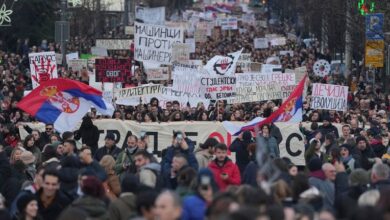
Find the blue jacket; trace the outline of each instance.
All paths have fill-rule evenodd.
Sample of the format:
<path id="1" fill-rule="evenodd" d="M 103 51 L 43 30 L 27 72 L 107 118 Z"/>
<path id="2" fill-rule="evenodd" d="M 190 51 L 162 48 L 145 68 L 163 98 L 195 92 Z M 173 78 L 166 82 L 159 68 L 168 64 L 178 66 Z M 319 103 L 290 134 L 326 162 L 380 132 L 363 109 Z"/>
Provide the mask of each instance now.
<path id="1" fill-rule="evenodd" d="M 183 208 L 181 220 L 202 220 L 204 219 L 207 206 L 206 201 L 198 195 L 192 195 L 184 198 L 183 203 Z"/>
<path id="2" fill-rule="evenodd" d="M 271 157 L 272 158 L 279 158 L 280 156 L 279 148 L 277 142 L 277 141 L 273 136 L 265 137 L 261 135 L 260 134 L 259 141 L 260 143 L 260 147 L 264 148 L 266 151 Z"/>
<path id="3" fill-rule="evenodd" d="M 178 153 L 185 155 L 189 166 L 196 170 L 198 170 L 198 165 L 194 152 L 194 146 L 195 146 L 194 142 L 187 138 L 185 140 L 187 143 L 189 148 L 186 150 L 181 149 L 183 148 L 178 148 L 174 146 L 169 146 L 166 150 L 165 156 L 162 159 L 162 163 L 161 161 L 162 167 L 162 174 L 165 176 L 170 176 L 171 166 L 173 159 L 174 155 Z"/>

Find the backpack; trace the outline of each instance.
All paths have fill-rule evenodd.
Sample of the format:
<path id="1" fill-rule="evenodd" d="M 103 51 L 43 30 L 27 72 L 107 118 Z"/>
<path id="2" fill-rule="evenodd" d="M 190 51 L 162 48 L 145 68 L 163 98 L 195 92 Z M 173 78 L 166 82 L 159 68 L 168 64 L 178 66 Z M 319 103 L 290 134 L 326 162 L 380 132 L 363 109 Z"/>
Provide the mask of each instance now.
<path id="1" fill-rule="evenodd" d="M 155 188 L 154 188 L 157 192 L 161 192 L 164 187 L 164 180 L 162 174 L 153 169 L 147 168 L 145 169 L 152 171 L 156 177 L 156 181 Z"/>

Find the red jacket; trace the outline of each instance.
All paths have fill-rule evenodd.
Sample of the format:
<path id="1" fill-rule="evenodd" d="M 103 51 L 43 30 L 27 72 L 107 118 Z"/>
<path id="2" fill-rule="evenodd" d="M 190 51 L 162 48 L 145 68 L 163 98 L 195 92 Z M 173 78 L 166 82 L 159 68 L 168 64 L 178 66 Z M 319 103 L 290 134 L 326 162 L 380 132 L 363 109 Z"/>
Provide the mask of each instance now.
<path id="1" fill-rule="evenodd" d="M 233 163 L 230 159 L 226 158 L 224 165 L 222 167 L 218 166 L 218 165 L 215 159 L 209 164 L 209 168 L 213 173 L 215 181 L 220 190 L 223 191 L 230 185 L 239 185 L 241 182 L 240 173 L 238 168 L 236 164 Z M 228 179 L 224 180 L 220 177 L 222 173 L 226 173 L 229 177 Z"/>

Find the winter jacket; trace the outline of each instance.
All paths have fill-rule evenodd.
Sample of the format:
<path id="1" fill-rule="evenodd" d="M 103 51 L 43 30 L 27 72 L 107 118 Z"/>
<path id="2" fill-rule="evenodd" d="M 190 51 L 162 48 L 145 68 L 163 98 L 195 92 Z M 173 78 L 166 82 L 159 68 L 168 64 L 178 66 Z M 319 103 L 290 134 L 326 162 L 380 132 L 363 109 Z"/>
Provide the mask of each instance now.
<path id="1" fill-rule="evenodd" d="M 186 158 L 190 167 L 195 168 L 193 169 L 198 170 L 198 164 L 195 156 L 193 150 L 194 152 L 194 142 L 192 141 L 188 138 L 185 139 L 186 143 L 187 141 L 188 149 L 184 150 L 182 148 L 173 146 L 168 147 L 166 150 L 165 156 L 163 158 L 161 163 L 162 165 L 162 172 L 164 176 L 170 176 L 171 169 L 171 165 L 173 160 L 174 155 L 178 153 L 181 153 L 186 156 Z"/>
<path id="2" fill-rule="evenodd" d="M 83 120 L 79 130 L 75 131 L 75 135 L 74 136 L 75 140 L 79 140 L 80 139 L 82 140 L 82 144 L 85 144 L 91 148 L 93 154 L 94 154 L 98 147 L 98 142 L 100 134 L 98 129 L 93 123 L 91 119 L 92 118 L 87 117 L 83 119 Z"/>
<path id="3" fill-rule="evenodd" d="M 50 203 L 48 207 L 44 207 L 40 196 L 42 193 L 42 189 L 36 193 L 36 195 L 38 203 L 38 211 L 42 218 L 46 220 L 47 219 L 57 219 L 57 218 L 60 214 L 71 202 L 69 198 L 64 194 L 60 191 L 57 191 L 57 192 L 54 199 L 51 204 Z"/>
<path id="4" fill-rule="evenodd" d="M 183 203 L 181 220 L 203 220 L 206 213 L 207 205 L 206 201 L 199 195 L 197 194 L 185 197 L 182 203 L 182 205 Z"/>
<path id="5" fill-rule="evenodd" d="M 69 209 L 76 208 L 80 209 L 86 212 L 88 216 L 88 219 L 104 220 L 108 220 L 109 218 L 106 205 L 104 201 L 100 199 L 89 196 L 83 196 L 73 202 L 69 207 Z"/>
<path id="6" fill-rule="evenodd" d="M 250 143 L 251 142 L 243 141 L 237 138 L 233 142 L 230 146 L 229 148 L 231 152 L 235 152 L 236 154 L 236 163 L 240 171 L 241 175 L 244 173 L 245 168 L 248 164 L 250 162 L 250 158 L 249 153 L 247 149 L 247 147 Z"/>
<path id="7" fill-rule="evenodd" d="M 338 139 L 339 137 L 338 129 L 333 125 L 330 122 L 328 126 L 323 125 L 319 126 L 319 130 L 322 134 L 323 139 L 324 138 L 326 134 L 333 133 L 335 137 L 335 139 Z"/>
<path id="8" fill-rule="evenodd" d="M 321 170 L 309 173 L 309 183 L 310 185 L 315 187 L 321 192 L 323 197 L 324 207 L 333 210 L 334 201 L 335 195 L 335 187 L 333 183 L 327 180 L 326 179 L 324 172 Z"/>
<path id="9" fill-rule="evenodd" d="M 270 136 L 274 137 L 276 139 L 277 143 L 278 146 L 282 141 L 283 139 L 283 137 L 279 128 L 273 123 L 271 123 L 270 128 Z"/>
<path id="10" fill-rule="evenodd" d="M 263 137 L 265 136 L 260 135 L 258 139 L 259 139 L 260 147 L 263 147 L 266 151 L 271 157 L 272 158 L 279 158 L 280 156 L 279 147 L 278 147 L 276 139 L 272 136 L 268 137 Z"/>
<path id="11" fill-rule="evenodd" d="M 134 160 L 133 156 L 138 150 L 138 148 L 136 147 L 130 148 L 126 147 L 125 149 L 120 152 L 116 160 L 116 162 L 114 168 L 115 171 L 117 175 L 121 175 L 126 171 L 131 173 L 135 173 L 136 171 L 135 163 Z M 129 168 L 125 169 L 124 170 L 123 164 L 127 164 Z"/>
<path id="12" fill-rule="evenodd" d="M 127 220 L 136 215 L 137 210 L 136 201 L 136 196 L 132 193 L 127 192 L 129 193 L 122 193 L 119 198 L 110 203 L 108 210 L 110 220 Z"/>
<path id="13" fill-rule="evenodd" d="M 4 197 L 6 201 L 5 204 L 8 207 L 16 197 L 20 191 L 24 182 L 27 181 L 27 177 L 25 173 L 25 172 L 18 170 L 13 167 L 11 167 L 11 177 L 7 178 L 2 188 L 1 189 L 1 193 Z"/>
<path id="14" fill-rule="evenodd" d="M 244 172 L 242 176 L 242 183 L 245 184 L 251 185 L 253 187 L 258 187 L 257 179 L 257 175 L 259 168 L 259 167 L 256 161 L 251 161 L 246 167 Z"/>
<path id="15" fill-rule="evenodd" d="M 155 188 L 156 186 L 157 181 L 160 174 L 161 169 L 161 165 L 157 163 L 150 163 L 140 168 L 139 175 L 140 183 L 150 187 Z"/>
<path id="16" fill-rule="evenodd" d="M 110 148 L 110 149 L 105 146 L 102 147 L 97 150 L 94 156 L 94 160 L 95 158 L 98 162 L 99 161 L 103 158 L 103 156 L 107 155 L 111 155 L 114 159 L 116 159 L 121 151 L 122 150 L 115 145 Z"/>
<path id="17" fill-rule="evenodd" d="M 376 157 L 380 158 L 386 153 L 386 149 L 383 145 L 381 140 L 373 139 L 370 142 L 370 146 L 371 146 L 376 156 Z"/>
<path id="18" fill-rule="evenodd" d="M 11 175 L 11 167 L 5 151 L 1 152 L 0 153 L 0 189 L 1 189 L 6 181 Z"/>
<path id="19" fill-rule="evenodd" d="M 200 170 L 202 168 L 207 168 L 209 164 L 212 160 L 213 159 L 213 155 L 211 154 L 206 150 L 206 151 L 203 149 L 199 149 L 199 150 L 195 152 L 195 157 L 197 161 L 199 169 Z"/>
<path id="20" fill-rule="evenodd" d="M 107 175 L 105 171 L 97 161 L 93 160 L 92 163 L 88 164 L 83 164 L 82 169 L 90 170 L 94 172 L 99 179 L 99 180 L 104 181 L 106 180 L 108 176 Z"/>
<path id="21" fill-rule="evenodd" d="M 241 181 L 239 170 L 236 164 L 235 164 L 228 158 L 226 158 L 222 166 L 218 166 L 217 159 L 214 160 L 210 163 L 209 168 L 213 173 L 216 183 L 220 190 L 223 191 L 230 185 L 240 185 Z M 228 174 L 228 179 L 224 180 L 220 176 L 224 173 Z"/>
<path id="22" fill-rule="evenodd" d="M 374 163 L 369 161 L 371 159 L 375 158 L 376 156 L 371 147 L 369 146 L 367 146 L 363 151 L 359 150 L 357 155 L 354 155 L 356 158 L 360 163 L 363 169 L 368 170 L 370 170 L 372 167 Z"/>

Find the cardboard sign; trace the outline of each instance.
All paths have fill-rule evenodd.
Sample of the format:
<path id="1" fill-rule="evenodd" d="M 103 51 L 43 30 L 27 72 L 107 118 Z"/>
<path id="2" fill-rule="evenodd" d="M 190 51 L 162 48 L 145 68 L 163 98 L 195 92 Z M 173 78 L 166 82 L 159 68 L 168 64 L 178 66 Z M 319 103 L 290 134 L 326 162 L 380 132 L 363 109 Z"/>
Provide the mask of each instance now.
<path id="1" fill-rule="evenodd" d="M 238 28 L 238 19 L 235 17 L 231 17 L 229 18 L 222 18 L 218 19 L 218 23 L 222 30 L 237 30 Z"/>
<path id="2" fill-rule="evenodd" d="M 271 46 L 284 46 L 286 43 L 286 38 L 284 37 L 279 37 L 271 39 L 270 38 Z"/>
<path id="3" fill-rule="evenodd" d="M 269 47 L 268 43 L 268 39 L 266 38 L 255 38 L 254 41 L 254 45 L 255 49 L 265 49 Z"/>
<path id="4" fill-rule="evenodd" d="M 109 56 L 108 55 L 107 50 L 106 48 L 95 47 L 91 47 L 91 54 L 98 56 L 105 57 Z"/>
<path id="5" fill-rule="evenodd" d="M 313 84 L 312 93 L 311 108 L 314 109 L 321 109 L 341 111 L 346 111 L 348 106 L 347 103 L 348 92 L 348 88 L 349 87 L 345 86 L 326 84 L 315 83 Z"/>
<path id="6" fill-rule="evenodd" d="M 135 49 L 134 56 L 135 60 L 140 61 L 149 61 L 158 63 L 163 64 L 172 64 L 172 54 L 173 44 L 178 43 L 184 43 L 184 31 L 180 28 L 170 28 L 170 27 L 147 24 L 135 23 Z"/>
<path id="7" fill-rule="evenodd" d="M 43 52 L 39 53 L 31 53 L 29 54 L 29 58 L 31 77 L 33 88 L 34 89 L 39 86 L 41 82 L 47 81 L 54 78 L 58 78 L 56 56 L 55 52 Z"/>
<path id="8" fill-rule="evenodd" d="M 79 53 L 77 52 L 72 53 L 66 54 L 66 60 L 68 61 L 72 60 L 79 59 Z"/>
<path id="9" fill-rule="evenodd" d="M 176 64 L 176 62 L 173 66 L 172 77 L 173 81 L 173 85 L 172 88 L 176 90 L 191 93 L 200 94 L 201 92 L 201 88 L 200 77 L 203 75 L 208 75 L 208 73 L 203 70 L 203 71 L 199 70 L 196 68 L 191 68 L 184 66 L 186 65 Z"/>
<path id="10" fill-rule="evenodd" d="M 177 61 L 178 62 L 185 62 L 189 60 L 190 58 L 190 51 L 191 49 L 189 45 L 184 43 L 175 43 L 173 46 L 172 57 L 173 55 L 172 60 L 173 62 Z"/>
<path id="11" fill-rule="evenodd" d="M 132 44 L 132 40 L 128 39 L 96 39 L 96 47 L 104 48 L 108 50 L 130 50 L 131 44 Z"/>
<path id="12" fill-rule="evenodd" d="M 96 59 L 95 63 L 96 69 L 96 82 L 125 82 L 127 77 L 131 77 L 131 60 L 129 59 Z"/>
<path id="13" fill-rule="evenodd" d="M 155 81 L 164 80 L 168 80 L 169 78 L 169 71 L 168 67 L 161 67 L 157 68 L 150 68 L 145 70 L 147 77 L 148 81 L 157 80 Z"/>
<path id="14" fill-rule="evenodd" d="M 71 67 L 73 71 L 80 71 L 84 69 L 87 69 L 87 64 L 88 60 L 84 59 L 75 59 L 73 60 L 69 60 L 68 62 L 68 66 L 70 69 Z"/>
<path id="15" fill-rule="evenodd" d="M 195 53 L 196 45 L 196 43 L 194 38 L 186 38 L 185 40 L 185 44 L 189 45 L 190 51 L 190 53 Z"/>

